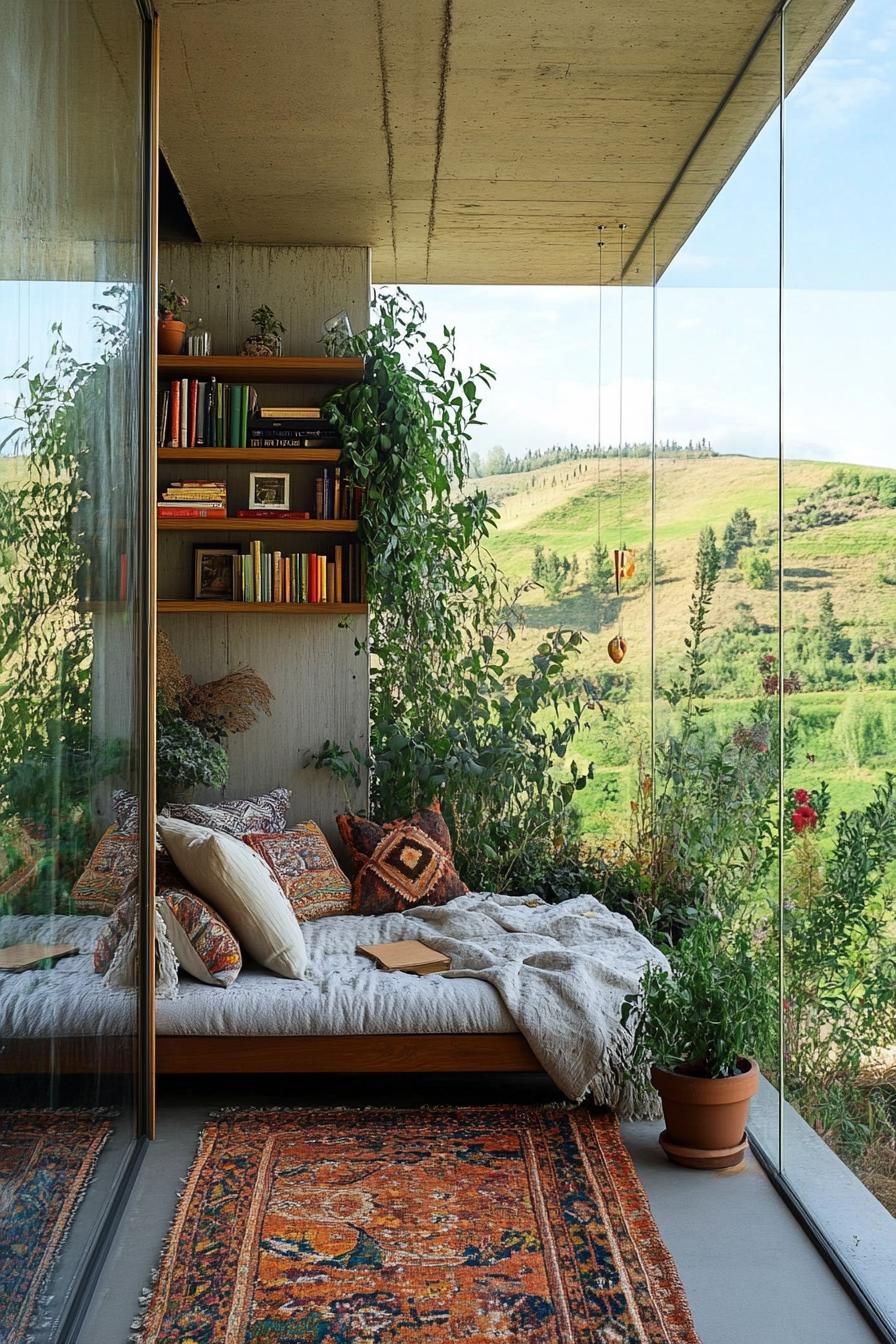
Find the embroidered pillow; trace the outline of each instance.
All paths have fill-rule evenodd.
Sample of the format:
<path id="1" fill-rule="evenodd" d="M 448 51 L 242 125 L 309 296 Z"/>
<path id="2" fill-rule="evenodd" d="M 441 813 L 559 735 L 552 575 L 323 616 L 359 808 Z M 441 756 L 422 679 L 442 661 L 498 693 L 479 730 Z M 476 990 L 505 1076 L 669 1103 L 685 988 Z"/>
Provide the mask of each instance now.
<path id="1" fill-rule="evenodd" d="M 238 942 L 222 918 L 194 892 L 184 886 L 160 886 L 157 891 L 157 903 L 174 954 L 181 968 L 196 979 L 211 986 L 226 987 L 233 983 L 242 967 L 242 956 Z M 133 896 L 128 896 L 116 909 L 98 936 L 94 951 L 94 968 L 97 973 L 106 974 L 122 939 L 131 927 L 134 908 Z"/>
<path id="2" fill-rule="evenodd" d="M 159 829 L 166 848 L 190 887 L 196 890 L 221 913 L 234 930 L 240 942 L 254 959 L 277 974 L 294 979 L 304 978 L 307 960 L 303 934 L 286 896 L 263 860 L 238 839 L 179 819 L 159 818 Z"/>
<path id="3" fill-rule="evenodd" d="M 209 827 L 210 829 L 240 837 L 248 833 L 278 833 L 285 830 L 291 795 L 291 790 L 279 788 L 257 797 L 204 804 L 192 803 L 169 803 L 159 809 L 159 817 L 174 817 Z M 112 803 L 117 829 L 126 834 L 135 834 L 139 828 L 139 802 L 136 796 L 124 790 L 118 790 L 113 793 Z"/>
<path id="4" fill-rule="evenodd" d="M 135 888 L 133 883 L 100 933 L 94 948 L 94 966 L 96 971 L 104 976 L 104 985 L 110 989 L 133 989 L 137 987 L 138 941 L 135 918 L 136 904 Z M 154 913 L 156 994 L 159 998 L 174 999 L 178 994 L 178 961 L 163 918 L 161 897 L 157 893 Z"/>
<path id="5" fill-rule="evenodd" d="M 240 838 L 251 833 L 277 834 L 285 831 L 292 791 L 284 788 L 278 788 L 260 796 L 239 800 L 226 800 L 210 804 L 169 804 L 163 814 L 195 825 L 204 826 L 216 832 Z"/>
<path id="6" fill-rule="evenodd" d="M 268 866 L 288 898 L 297 920 L 305 922 L 333 915 L 343 915 L 351 912 L 351 885 L 339 867 L 326 839 L 319 827 L 310 821 L 278 835 L 247 835 L 242 839 Z"/>
<path id="7" fill-rule="evenodd" d="M 393 823 L 391 829 L 380 828 L 381 838 L 369 858 L 363 858 L 352 883 L 352 914 L 378 914 L 404 910 L 423 905 L 442 905 L 467 891 L 446 852 L 421 830 L 408 823 Z M 372 823 L 366 822 L 364 829 L 365 840 L 369 839 Z M 340 817 L 340 832 L 346 836 L 342 823 L 350 819 Z"/>
<path id="8" fill-rule="evenodd" d="M 345 814 L 336 818 L 340 834 L 348 850 L 353 872 L 357 870 L 366 860 L 371 857 L 386 832 L 410 825 L 420 831 L 441 848 L 449 859 L 453 859 L 453 847 L 450 832 L 441 811 L 440 803 L 436 800 L 428 807 L 417 811 L 408 820 L 398 820 L 380 825 L 356 814 Z"/>
<path id="9" fill-rule="evenodd" d="M 113 912 L 125 894 L 130 884 L 137 876 L 139 864 L 139 836 L 126 835 L 109 826 L 98 843 L 85 869 L 73 887 L 71 895 L 75 913 L 108 915 Z"/>

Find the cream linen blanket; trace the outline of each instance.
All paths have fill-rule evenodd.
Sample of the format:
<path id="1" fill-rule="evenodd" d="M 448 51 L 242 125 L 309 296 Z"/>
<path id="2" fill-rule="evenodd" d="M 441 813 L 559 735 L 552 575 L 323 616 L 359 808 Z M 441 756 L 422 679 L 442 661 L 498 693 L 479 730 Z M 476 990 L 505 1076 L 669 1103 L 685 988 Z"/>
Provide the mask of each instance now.
<path id="1" fill-rule="evenodd" d="M 492 984 L 546 1072 L 565 1095 L 577 1102 L 589 1097 L 596 1103 L 614 1108 L 622 1118 L 650 1117 L 657 1112 L 657 1099 L 647 1077 L 632 1079 L 625 1073 L 632 1037 L 620 1022 L 624 996 L 637 990 L 646 962 L 668 967 L 665 958 L 634 927 L 626 917 L 612 913 L 592 896 L 585 895 L 553 906 L 534 898 L 470 893 L 440 907 L 427 907 L 405 913 L 406 937 L 417 938 L 452 958 L 450 976 L 479 978 Z"/>

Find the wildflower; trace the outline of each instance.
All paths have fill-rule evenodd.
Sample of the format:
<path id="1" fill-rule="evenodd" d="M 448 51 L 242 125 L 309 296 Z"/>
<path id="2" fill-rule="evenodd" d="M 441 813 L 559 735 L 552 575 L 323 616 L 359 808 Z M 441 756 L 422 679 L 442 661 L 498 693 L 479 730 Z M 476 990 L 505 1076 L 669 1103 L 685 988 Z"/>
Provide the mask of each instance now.
<path id="1" fill-rule="evenodd" d="M 652 778 L 650 775 L 646 775 L 643 779 L 641 785 L 642 792 L 646 797 L 651 795 L 653 784 Z"/>
<path id="2" fill-rule="evenodd" d="M 791 815 L 791 820 L 794 830 L 798 835 L 807 829 L 814 829 L 817 823 L 818 818 L 817 813 L 809 804 L 801 804 Z"/>
<path id="3" fill-rule="evenodd" d="M 811 793 L 803 788 L 793 790 L 793 798 L 796 805 L 806 805 L 810 803 L 811 797 Z"/>
<path id="4" fill-rule="evenodd" d="M 732 739 L 734 745 L 740 748 L 750 748 L 761 754 L 769 751 L 769 735 L 768 724 L 757 723 L 752 725 L 738 725 L 733 734 Z"/>

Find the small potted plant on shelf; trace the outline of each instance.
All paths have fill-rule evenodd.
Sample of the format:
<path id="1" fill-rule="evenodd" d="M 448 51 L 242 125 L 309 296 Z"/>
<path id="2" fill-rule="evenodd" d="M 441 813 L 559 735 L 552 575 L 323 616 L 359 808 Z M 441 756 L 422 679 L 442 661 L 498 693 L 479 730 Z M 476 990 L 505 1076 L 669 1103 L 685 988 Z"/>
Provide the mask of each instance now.
<path id="1" fill-rule="evenodd" d="M 631 1024 L 634 1044 L 630 1065 L 632 1076 L 642 1076 L 649 1065 L 652 1084 L 661 1096 L 666 1127 L 659 1139 L 669 1160 L 690 1168 L 715 1169 L 737 1165 L 746 1149 L 746 1125 L 751 1098 L 758 1089 L 759 1071 L 753 1055 L 764 1054 L 771 1041 L 776 1017 L 773 983 L 765 950 L 746 930 L 729 931 L 719 916 L 708 912 L 698 916 L 670 953 L 671 973 L 652 965 L 645 970 L 639 990 L 625 999 L 623 1021 Z"/>
<path id="2" fill-rule="evenodd" d="M 243 353 L 248 356 L 269 357 L 279 357 L 282 352 L 282 336 L 285 331 L 284 325 L 278 320 L 270 307 L 265 304 L 255 309 L 251 315 L 251 320 L 255 327 L 255 332 L 243 342 Z"/>
<path id="3" fill-rule="evenodd" d="M 181 353 L 187 328 L 181 316 L 189 306 L 189 299 L 177 291 L 171 282 L 159 285 L 158 332 L 158 349 L 161 354 L 176 355 Z"/>

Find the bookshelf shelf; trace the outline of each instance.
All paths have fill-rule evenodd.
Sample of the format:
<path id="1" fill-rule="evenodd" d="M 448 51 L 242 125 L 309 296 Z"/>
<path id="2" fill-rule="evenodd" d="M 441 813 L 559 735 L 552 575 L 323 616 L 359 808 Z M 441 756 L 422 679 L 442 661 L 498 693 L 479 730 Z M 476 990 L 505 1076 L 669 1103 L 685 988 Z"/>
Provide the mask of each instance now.
<path id="1" fill-rule="evenodd" d="M 315 449 L 311 448 L 290 448 L 280 449 L 269 447 L 256 448 L 214 447 L 174 448 L 164 447 L 159 449 L 159 461 L 176 462 L 265 463 L 269 464 L 284 463 L 303 463 L 314 464 L 339 463 L 342 451 L 338 448 Z"/>
<path id="2" fill-rule="evenodd" d="M 222 615 L 228 614 L 251 615 L 275 614 L 289 616 L 341 615 L 366 615 L 368 610 L 367 603 L 257 603 L 234 601 L 183 599 L 160 599 L 157 604 L 159 614 L 180 613 Z"/>
<path id="3" fill-rule="evenodd" d="M 202 379 L 213 375 L 222 380 L 251 383 L 269 382 L 344 385 L 359 381 L 363 375 L 363 360 L 358 358 L 294 357 L 258 357 L 233 355 L 189 356 L 161 356 L 157 357 L 159 378 L 180 376 Z"/>
<path id="4" fill-rule="evenodd" d="M 285 520 L 266 518 L 259 519 L 225 517 L 221 518 L 200 518 L 196 519 L 162 518 L 156 519 L 159 531 L 197 532 L 201 531 L 232 532 L 295 532 L 318 533 L 352 533 L 358 530 L 358 520 L 333 520 L 329 519 Z"/>

